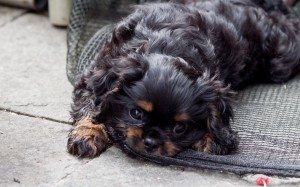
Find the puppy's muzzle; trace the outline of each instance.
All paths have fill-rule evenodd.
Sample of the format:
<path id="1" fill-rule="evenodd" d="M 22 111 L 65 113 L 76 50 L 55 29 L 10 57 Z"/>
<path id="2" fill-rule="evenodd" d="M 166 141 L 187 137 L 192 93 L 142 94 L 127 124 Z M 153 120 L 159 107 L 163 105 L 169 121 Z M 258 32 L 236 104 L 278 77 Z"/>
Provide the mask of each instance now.
<path id="1" fill-rule="evenodd" d="M 150 137 L 146 137 L 144 140 L 144 146 L 146 151 L 149 152 L 153 152 L 157 150 L 160 146 L 162 144 L 161 140 L 160 140 L 157 138 Z"/>

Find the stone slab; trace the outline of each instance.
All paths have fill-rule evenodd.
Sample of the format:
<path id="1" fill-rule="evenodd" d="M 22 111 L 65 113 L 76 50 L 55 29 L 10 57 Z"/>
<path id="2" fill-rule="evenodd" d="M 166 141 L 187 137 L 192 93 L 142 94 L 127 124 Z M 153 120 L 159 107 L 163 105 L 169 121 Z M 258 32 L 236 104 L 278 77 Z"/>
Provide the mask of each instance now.
<path id="1" fill-rule="evenodd" d="M 66 30 L 53 27 L 46 16 L 31 13 L 27 13 L 13 22 L 0 29 L 0 39 L 1 43 L 0 48 L 0 75 L 0 107 L 31 114 L 31 115 L 44 116 L 58 120 L 67 121 L 70 119 L 69 112 L 70 108 L 72 87 L 67 80 L 65 67 L 66 65 Z"/>
<path id="2" fill-rule="evenodd" d="M 207 187 L 211 186 L 218 187 L 238 187 L 242 186 L 246 187 L 250 186 L 254 186 L 234 174 L 215 172 L 217 171 L 203 170 L 197 170 L 186 168 L 171 166 L 160 166 L 147 162 L 129 158 L 120 151 L 115 148 L 111 148 L 97 158 L 87 164 L 79 171 L 70 175 L 58 183 L 57 186 L 98 186 L 96 185 L 105 186 L 120 186 L 124 187 L 131 186 L 144 186 L 167 187 L 179 187 L 188 186 Z"/>
<path id="3" fill-rule="evenodd" d="M 35 118 L 31 118 L 5 112 L 0 112 L 0 164 L 0 186 L 12 186 L 16 185 L 27 186 L 52 186 L 59 181 L 71 173 L 77 170 L 88 162 L 88 160 L 79 160 L 69 155 L 66 151 L 66 137 L 70 128 L 70 125 L 56 123 Z"/>
<path id="4" fill-rule="evenodd" d="M 10 7 L 0 6 L 0 28 L 5 26 L 16 19 L 17 18 L 22 15 L 27 11 L 23 9 L 12 8 Z"/>

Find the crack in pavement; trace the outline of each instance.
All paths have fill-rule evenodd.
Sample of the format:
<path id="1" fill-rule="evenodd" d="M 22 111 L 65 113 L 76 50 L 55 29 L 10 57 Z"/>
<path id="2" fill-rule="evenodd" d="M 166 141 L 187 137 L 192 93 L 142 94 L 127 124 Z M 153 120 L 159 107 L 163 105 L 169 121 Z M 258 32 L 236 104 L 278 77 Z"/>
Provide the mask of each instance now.
<path id="1" fill-rule="evenodd" d="M 25 11 L 23 12 L 22 12 L 19 14 L 11 18 L 11 19 L 4 23 L 0 25 L 0 28 L 4 27 L 9 24 L 13 22 L 24 15 L 28 13 L 29 13 L 29 11 Z"/>
<path id="2" fill-rule="evenodd" d="M 13 113 L 19 115 L 35 118 L 39 119 L 46 120 L 50 121 L 55 122 L 66 124 L 72 125 L 71 124 L 73 123 L 71 122 L 60 120 L 59 120 L 52 118 L 44 116 L 34 115 L 18 111 L 13 110 L 0 107 L 0 111 L 5 112 Z"/>
<path id="3" fill-rule="evenodd" d="M 15 104 L 10 106 L 19 106 L 23 107 L 24 106 L 25 107 L 30 106 L 41 107 L 48 106 L 48 104 L 40 104 L 29 103 L 25 104 Z"/>
<path id="4" fill-rule="evenodd" d="M 78 172 L 79 171 L 93 160 L 93 159 L 89 160 L 85 160 L 87 161 L 85 163 L 81 163 L 81 164 L 78 168 L 71 172 L 67 173 L 62 177 L 61 177 L 59 181 L 54 182 L 53 186 L 60 186 L 60 184 L 64 181 L 68 179 L 68 177 L 69 177 L 74 173 Z"/>

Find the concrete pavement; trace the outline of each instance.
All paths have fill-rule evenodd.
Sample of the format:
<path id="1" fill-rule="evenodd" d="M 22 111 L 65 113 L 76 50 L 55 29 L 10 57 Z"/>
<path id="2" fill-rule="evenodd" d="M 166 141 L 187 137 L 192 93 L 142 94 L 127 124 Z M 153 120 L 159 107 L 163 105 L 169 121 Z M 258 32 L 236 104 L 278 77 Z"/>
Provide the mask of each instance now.
<path id="1" fill-rule="evenodd" d="M 47 16 L 32 13 L 19 9 L 0 7 L 0 141 L 0 186 L 143 186 L 206 186 L 218 186 L 222 187 L 241 186 L 256 186 L 254 182 L 257 175 L 238 176 L 233 174 L 207 170 L 196 170 L 188 168 L 172 167 L 164 167 L 150 163 L 129 158 L 116 148 L 111 148 L 96 159 L 84 159 L 80 160 L 66 153 L 66 144 L 67 136 L 70 126 L 69 108 L 71 101 L 72 86 L 67 80 L 65 71 L 66 59 L 66 29 L 52 27 Z M 300 186 L 299 180 L 295 179 L 275 178 L 271 182 L 275 187 L 279 184 L 286 186 Z"/>

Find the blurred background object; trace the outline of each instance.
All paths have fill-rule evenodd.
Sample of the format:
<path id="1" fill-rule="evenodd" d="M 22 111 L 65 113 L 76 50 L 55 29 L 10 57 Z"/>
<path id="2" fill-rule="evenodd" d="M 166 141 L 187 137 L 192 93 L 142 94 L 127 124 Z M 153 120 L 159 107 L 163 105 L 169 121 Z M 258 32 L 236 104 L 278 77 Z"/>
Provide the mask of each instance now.
<path id="1" fill-rule="evenodd" d="M 14 6 L 31 10 L 39 12 L 47 9 L 47 3 L 48 5 L 48 9 L 50 21 L 53 25 L 58 26 L 67 26 L 69 22 L 70 11 L 71 9 L 71 4 L 72 0 L 0 0 L 0 4 L 8 5 L 10 6 Z"/>
<path id="2" fill-rule="evenodd" d="M 70 14 L 71 14 L 72 0 L 0 0 L 0 4 L 14 6 L 23 8 L 39 12 L 47 9 L 47 3 L 48 5 L 48 9 L 50 21 L 53 25 L 58 26 L 66 26 L 69 24 Z M 167 0 L 100 0 L 95 4 L 102 7 L 102 12 L 98 14 L 100 14 L 104 17 L 109 20 L 115 20 L 116 17 L 121 17 L 129 13 L 133 4 L 140 4 L 152 2 L 164 2 Z M 283 0 L 286 4 L 292 7 L 293 14 L 300 16 L 300 0 Z M 179 3 L 191 1 L 195 0 L 170 0 L 170 1 Z M 93 3 L 87 3 L 91 0 L 86 0 L 81 3 L 89 4 Z M 96 7 L 85 7 L 89 9 L 93 9 Z"/>
<path id="3" fill-rule="evenodd" d="M 3 4 L 14 6 L 15 6 L 19 7 L 33 10 L 38 11 L 44 10 L 46 8 L 48 0 L 0 0 L 0 3 Z M 64 0 L 59 0 L 62 1 L 66 1 Z"/>
<path id="4" fill-rule="evenodd" d="M 71 8 L 71 0 L 49 0 L 48 5 L 49 9 L 48 7 L 50 21 L 53 25 L 58 26 L 66 26 L 68 25 Z"/>
<path id="5" fill-rule="evenodd" d="M 67 57 L 67 72 L 68 78 L 73 85 L 79 76 L 90 63 L 94 60 L 95 54 L 99 52 L 94 48 L 100 48 L 110 36 L 114 23 L 118 22 L 121 18 L 129 14 L 133 10 L 133 6 L 139 2 L 136 0 L 72 0 L 72 7 L 73 7 L 71 12 L 67 35 L 68 54 Z M 95 34 L 95 33 L 99 32 L 96 36 Z M 89 41 L 93 43 L 88 44 Z M 95 35 L 96 38 L 92 38 Z M 96 43 L 93 41 L 97 41 Z"/>

